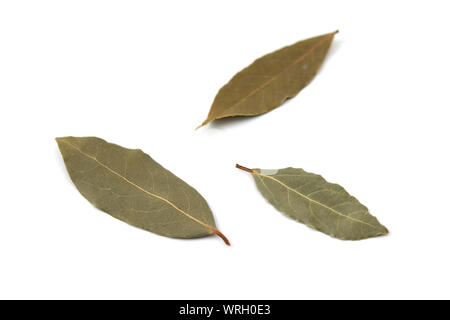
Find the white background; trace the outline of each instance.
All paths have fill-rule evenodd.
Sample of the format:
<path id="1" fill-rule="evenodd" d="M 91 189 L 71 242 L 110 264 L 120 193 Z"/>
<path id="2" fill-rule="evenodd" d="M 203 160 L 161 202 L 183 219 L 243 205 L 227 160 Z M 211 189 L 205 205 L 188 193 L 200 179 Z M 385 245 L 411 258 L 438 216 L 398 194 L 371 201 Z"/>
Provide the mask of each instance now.
<path id="1" fill-rule="evenodd" d="M 112 298 L 191 299 L 412 298 L 449 298 L 450 182 L 449 122 L 450 26 L 447 1 L 104 1 L 17 1 L 0 1 L 0 108 L 1 112 L 0 298 Z M 221 231 L 228 236 L 233 246 L 227 248 L 218 236 L 194 240 L 177 240 L 159 236 L 127 225 L 94 208 L 77 192 L 66 172 L 54 138 L 67 135 L 100 137 L 128 148 L 140 148 L 199 191 L 208 201 Z M 360 200 L 391 232 L 388 236 L 356 242 L 339 241 L 286 218 L 260 196 L 250 175 L 234 168 L 236 162 L 250 167 L 273 168 L 292 166 L 323 175 L 328 181 L 339 183 Z M 330 32 L 340 30 L 320 73 L 307 88 L 276 110 L 260 117 L 220 121 L 194 132 L 194 128 L 205 119 L 215 94 L 232 76 L 260 56 L 302 39 Z"/>

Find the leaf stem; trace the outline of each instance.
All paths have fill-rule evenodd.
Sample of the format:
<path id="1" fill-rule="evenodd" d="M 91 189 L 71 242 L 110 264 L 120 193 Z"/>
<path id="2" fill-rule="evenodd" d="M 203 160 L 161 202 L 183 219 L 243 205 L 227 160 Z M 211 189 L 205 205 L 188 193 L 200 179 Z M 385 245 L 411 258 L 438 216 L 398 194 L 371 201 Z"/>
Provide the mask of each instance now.
<path id="1" fill-rule="evenodd" d="M 215 230 L 211 230 L 224 241 L 226 245 L 230 246 L 230 242 L 229 241 L 224 234 L 223 234 L 217 229 L 213 229 Z"/>
<path id="2" fill-rule="evenodd" d="M 238 164 L 236 164 L 236 168 L 240 169 L 244 171 L 249 172 L 253 174 L 254 172 L 252 169 L 242 166 Z"/>

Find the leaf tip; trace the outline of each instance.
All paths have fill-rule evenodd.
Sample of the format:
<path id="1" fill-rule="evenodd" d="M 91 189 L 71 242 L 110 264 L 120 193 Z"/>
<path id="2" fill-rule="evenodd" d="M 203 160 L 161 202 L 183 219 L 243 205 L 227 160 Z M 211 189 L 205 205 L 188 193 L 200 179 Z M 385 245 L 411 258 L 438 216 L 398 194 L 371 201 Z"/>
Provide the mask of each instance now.
<path id="1" fill-rule="evenodd" d="M 58 145 L 59 147 L 62 142 L 64 142 L 65 138 L 65 137 L 56 137 L 55 140 Z"/>
<path id="2" fill-rule="evenodd" d="M 197 130 L 202 127 L 206 125 L 211 121 L 207 119 L 200 124 L 200 125 L 195 128 L 195 130 Z"/>

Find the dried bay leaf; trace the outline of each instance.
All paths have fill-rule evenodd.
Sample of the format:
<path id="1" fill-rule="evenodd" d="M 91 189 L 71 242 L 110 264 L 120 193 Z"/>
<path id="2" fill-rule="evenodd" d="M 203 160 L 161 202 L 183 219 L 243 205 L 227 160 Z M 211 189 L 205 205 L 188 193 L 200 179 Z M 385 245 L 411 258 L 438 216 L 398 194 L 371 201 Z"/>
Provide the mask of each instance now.
<path id="1" fill-rule="evenodd" d="M 207 118 L 198 128 L 203 126 L 217 119 L 239 116 L 253 116 L 262 114 L 270 111 L 281 105 L 285 100 L 296 95 L 301 90 L 314 78 L 326 56 L 334 36 L 339 31 L 307 39 L 288 46 L 266 55 L 256 60 L 250 65 L 238 73 L 225 85 L 220 89 L 213 102 Z"/>
<path id="2" fill-rule="evenodd" d="M 291 167 L 277 170 L 250 169 L 239 165 L 235 166 L 240 169 L 251 173 L 261 194 L 277 209 L 292 219 L 305 224 L 317 230 L 334 237 L 345 240 L 359 240 L 383 235 L 388 233 L 387 228 L 380 224 L 374 216 L 370 215 L 368 209 L 352 196 L 341 186 L 327 182 L 322 176 L 306 172 L 304 170 Z"/>
<path id="3" fill-rule="evenodd" d="M 229 245 L 227 238 L 216 228 L 213 215 L 205 199 L 193 188 L 164 168 L 139 149 L 127 149 L 95 137 L 63 137 L 56 140 L 69 174 L 73 182 L 82 195 L 97 208 L 116 218 L 136 227 L 164 236 L 176 238 L 197 238 L 215 234 L 219 236 Z"/>

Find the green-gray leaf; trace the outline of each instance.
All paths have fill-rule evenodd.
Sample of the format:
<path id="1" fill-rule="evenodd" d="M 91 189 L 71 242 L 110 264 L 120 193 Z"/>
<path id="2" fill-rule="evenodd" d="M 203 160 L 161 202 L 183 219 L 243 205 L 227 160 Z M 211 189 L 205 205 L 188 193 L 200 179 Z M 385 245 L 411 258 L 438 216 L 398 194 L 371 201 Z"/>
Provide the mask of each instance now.
<path id="1" fill-rule="evenodd" d="M 334 37 L 338 31 L 304 40 L 283 48 L 257 59 L 250 65 L 238 73 L 225 85 L 219 91 L 214 100 L 206 120 L 198 127 L 201 127 L 217 119 L 239 116 L 254 116 L 268 112 L 281 105 L 286 99 L 294 96 L 307 85 L 315 76 L 323 62 Z"/>
<path id="2" fill-rule="evenodd" d="M 277 209 L 296 221 L 303 223 L 317 230 L 337 238 L 347 240 L 359 240 L 382 235 L 389 233 L 387 228 L 380 224 L 376 218 L 369 213 L 368 209 L 352 196 L 341 186 L 327 182 L 322 176 L 306 172 L 304 170 L 290 167 L 278 170 L 250 169 L 236 164 L 238 168 L 252 173 L 258 189 L 264 197 Z"/>
<path id="3" fill-rule="evenodd" d="M 206 201 L 197 191 L 157 163 L 149 156 L 140 150 L 127 149 L 95 137 L 65 137 L 56 139 L 67 169 L 73 182 L 82 195 L 96 207 L 112 216 L 129 224 L 160 235 L 176 238 L 197 238 L 217 234 L 229 245 L 228 239 L 216 228 L 212 213 Z"/>

